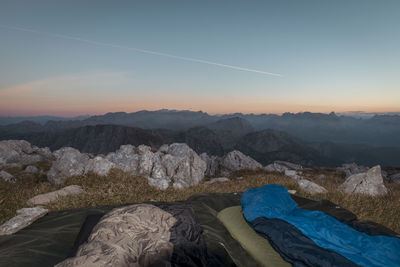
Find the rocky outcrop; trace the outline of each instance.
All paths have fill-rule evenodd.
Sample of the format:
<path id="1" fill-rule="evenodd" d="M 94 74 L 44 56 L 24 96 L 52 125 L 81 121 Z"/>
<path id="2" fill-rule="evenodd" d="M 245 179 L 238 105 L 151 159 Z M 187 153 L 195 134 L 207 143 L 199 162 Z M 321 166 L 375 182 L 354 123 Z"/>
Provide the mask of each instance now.
<path id="1" fill-rule="evenodd" d="M 85 173 L 85 169 L 89 162 L 89 155 L 81 153 L 76 149 L 69 147 L 65 147 L 58 150 L 53 153 L 56 159 L 52 164 L 51 168 L 48 172 L 47 175 L 49 182 L 55 185 L 59 185 L 64 183 L 67 178 L 76 175 L 81 175 Z"/>
<path id="2" fill-rule="evenodd" d="M 323 187 L 317 184 L 306 179 L 300 179 L 299 181 L 298 179 L 298 184 L 301 189 L 307 193 L 312 194 L 312 195 L 315 194 L 327 193 L 328 191 Z"/>
<path id="3" fill-rule="evenodd" d="M 88 163 L 86 166 L 84 171 L 85 173 L 92 172 L 99 175 L 104 176 L 108 175 L 111 168 L 115 167 L 115 164 L 108 160 L 100 156 L 98 156 L 92 159 L 89 159 Z"/>
<path id="4" fill-rule="evenodd" d="M 24 208 L 17 211 L 17 215 L 6 222 L 2 225 L 0 227 L 0 236 L 3 235 L 10 235 L 26 227 L 31 224 L 36 220 L 48 213 L 48 210 L 41 207 L 36 207 L 32 208 Z"/>
<path id="5" fill-rule="evenodd" d="M 80 186 L 76 185 L 70 185 L 59 190 L 43 194 L 38 195 L 28 200 L 27 203 L 29 206 L 42 205 L 46 205 L 59 199 L 59 198 L 71 195 L 75 195 L 83 193 L 83 189 Z"/>
<path id="6" fill-rule="evenodd" d="M 377 165 L 366 172 L 355 174 L 348 177 L 344 183 L 338 188 L 347 193 L 357 193 L 369 195 L 374 196 L 378 196 L 387 194 L 387 188 L 385 187 L 381 173 L 381 169 L 379 165 Z"/>
<path id="7" fill-rule="evenodd" d="M 32 147 L 30 143 L 26 141 L 22 140 L 7 140 L 3 141 L 0 141 L 0 167 L 10 167 L 26 165 L 32 164 L 44 160 L 49 159 L 53 156 L 48 148 L 39 148 L 34 146 Z"/>
<path id="8" fill-rule="evenodd" d="M 124 171 L 134 175 L 140 175 L 146 177 L 151 185 L 163 190 L 167 189 L 171 185 L 175 188 L 184 188 L 198 184 L 204 177 L 207 166 L 206 162 L 199 157 L 190 147 L 182 143 L 173 143 L 175 144 L 161 146 L 157 151 L 153 152 L 151 147 L 143 145 L 138 146 L 137 148 L 131 145 L 123 145 L 115 152 L 109 154 L 105 157 L 117 167 Z"/>
<path id="9" fill-rule="evenodd" d="M 0 171 L 0 176 L 4 181 L 12 183 L 15 183 L 16 181 L 15 177 L 11 174 L 5 171 Z"/>
<path id="10" fill-rule="evenodd" d="M 232 172 L 244 169 L 250 169 L 254 170 L 257 169 L 262 168 L 262 165 L 258 162 L 250 157 L 245 155 L 241 152 L 236 150 L 234 150 L 225 155 L 220 161 L 220 174 L 226 176 L 232 173 Z"/>
<path id="11" fill-rule="evenodd" d="M 287 170 L 302 170 L 303 168 L 301 165 L 292 163 L 291 162 L 281 161 L 274 161 L 274 162 L 264 167 L 264 170 L 271 172 L 284 172 Z"/>

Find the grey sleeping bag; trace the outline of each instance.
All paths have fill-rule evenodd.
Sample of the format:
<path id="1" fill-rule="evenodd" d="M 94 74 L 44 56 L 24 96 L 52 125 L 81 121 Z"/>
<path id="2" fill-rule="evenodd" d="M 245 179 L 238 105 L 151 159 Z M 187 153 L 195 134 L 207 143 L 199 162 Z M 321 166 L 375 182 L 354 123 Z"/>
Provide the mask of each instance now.
<path id="1" fill-rule="evenodd" d="M 138 204 L 114 209 L 102 217 L 89 236 L 88 241 L 80 246 L 75 256 L 67 259 L 56 265 L 57 267 L 78 266 L 165 266 L 184 265 L 188 266 L 205 265 L 206 259 L 206 247 L 201 235 L 201 228 L 196 222 L 193 211 L 187 205 L 163 205 L 159 207 L 149 204 Z M 189 251 L 181 251 L 185 249 Z"/>

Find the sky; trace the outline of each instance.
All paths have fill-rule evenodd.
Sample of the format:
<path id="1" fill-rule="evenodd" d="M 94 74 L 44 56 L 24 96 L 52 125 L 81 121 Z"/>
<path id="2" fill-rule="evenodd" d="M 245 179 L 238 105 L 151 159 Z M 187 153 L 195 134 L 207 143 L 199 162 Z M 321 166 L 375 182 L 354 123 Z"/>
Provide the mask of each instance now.
<path id="1" fill-rule="evenodd" d="M 0 0 L 0 116 L 43 115 L 72 116 L 82 114 L 103 114 L 107 112 L 169 109 L 203 111 L 213 114 L 241 112 L 246 113 L 321 112 L 343 112 L 355 110 L 369 112 L 400 112 L 400 1 L 339 0 L 335 1 L 310 0 L 236 1 L 148 0 L 144 1 L 62 0 Z"/>

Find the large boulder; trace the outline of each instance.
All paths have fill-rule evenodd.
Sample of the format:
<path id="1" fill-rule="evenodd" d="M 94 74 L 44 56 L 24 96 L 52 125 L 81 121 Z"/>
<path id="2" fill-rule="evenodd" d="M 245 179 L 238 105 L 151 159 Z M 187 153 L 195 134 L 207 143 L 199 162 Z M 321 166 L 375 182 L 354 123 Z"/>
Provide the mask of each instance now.
<path id="1" fill-rule="evenodd" d="M 2 225 L 0 227 L 0 236 L 3 235 L 11 235 L 33 223 L 34 221 L 47 214 L 48 210 L 41 207 L 35 207 L 33 208 L 24 208 L 17 211 L 17 215 L 6 222 Z"/>
<path id="2" fill-rule="evenodd" d="M 310 195 L 316 194 L 327 193 L 328 191 L 323 187 L 317 184 L 306 179 L 300 179 L 299 181 L 298 179 L 298 184 L 301 189 L 307 193 L 312 194 Z"/>
<path id="3" fill-rule="evenodd" d="M 111 168 L 115 167 L 115 164 L 112 162 L 100 156 L 98 156 L 92 159 L 89 159 L 88 163 L 85 168 L 85 173 L 92 172 L 99 175 L 104 176 L 108 175 Z"/>
<path id="4" fill-rule="evenodd" d="M 338 188 L 347 193 L 357 193 L 369 195 L 374 196 L 378 196 L 387 194 L 387 188 L 385 187 L 381 173 L 381 167 L 378 165 L 365 172 L 356 174 L 349 176 L 346 181 Z"/>
<path id="5" fill-rule="evenodd" d="M 173 156 L 174 160 L 168 162 L 169 166 L 164 165 L 166 169 L 174 170 L 170 178 L 173 182 L 173 188 L 185 188 L 191 186 L 197 185 L 200 181 L 204 179 L 205 172 L 207 167 L 206 162 L 199 157 L 196 152 L 192 150 L 189 146 L 183 143 L 174 143 L 169 145 L 167 151 L 169 155 Z M 166 150 L 165 146 L 163 149 Z"/>
<path id="6" fill-rule="evenodd" d="M 136 147 L 129 145 L 123 145 L 115 153 L 111 153 L 106 156 L 106 159 L 113 163 L 115 167 L 134 175 L 139 175 L 147 178 L 150 185 L 162 190 L 167 189 L 171 184 L 175 188 L 184 188 L 198 184 L 203 179 L 207 167 L 205 162 L 189 147 L 185 144 L 181 143 L 176 143 L 169 145 L 163 145 L 154 153 L 150 146 L 142 145 Z"/>
<path id="7" fill-rule="evenodd" d="M 0 177 L 5 181 L 11 183 L 15 183 L 16 181 L 15 177 L 11 174 L 7 172 L 2 170 L 1 172 L 0 170 Z"/>
<path id="8" fill-rule="evenodd" d="M 69 147 L 64 147 L 54 152 L 53 154 L 56 159 L 53 163 L 51 168 L 48 172 L 47 175 L 49 182 L 55 185 L 63 184 L 67 178 L 72 176 L 84 174 L 86 167 L 89 162 L 89 157 L 87 154 L 81 153 L 76 149 Z"/>
<path id="9" fill-rule="evenodd" d="M 36 147 L 32 147 L 30 143 L 26 141 L 22 140 L 5 140 L 0 142 L 0 167 L 13 166 L 29 165 L 43 160 L 51 158 L 51 151 L 49 155 L 49 149 L 47 148 L 40 149 Z"/>
<path id="10" fill-rule="evenodd" d="M 115 164 L 116 167 L 124 171 L 125 172 L 136 175 L 137 173 L 138 166 L 139 162 L 139 156 L 136 151 L 136 147 L 132 145 L 123 145 L 115 152 L 109 153 L 106 157 L 107 160 Z"/>
<path id="11" fill-rule="evenodd" d="M 220 171 L 221 175 L 226 176 L 235 171 L 241 170 L 244 169 L 250 169 L 254 170 L 257 169 L 262 168 L 262 165 L 258 162 L 250 157 L 245 155 L 241 152 L 236 150 L 230 152 L 223 157 L 220 162 Z"/>
<path id="12" fill-rule="evenodd" d="M 70 195 L 75 195 L 80 194 L 84 191 L 83 190 L 80 186 L 76 185 L 71 185 L 58 190 L 51 192 L 38 195 L 32 198 L 27 201 L 27 205 L 33 206 L 38 205 L 46 205 L 57 200 L 62 197 L 64 197 Z"/>

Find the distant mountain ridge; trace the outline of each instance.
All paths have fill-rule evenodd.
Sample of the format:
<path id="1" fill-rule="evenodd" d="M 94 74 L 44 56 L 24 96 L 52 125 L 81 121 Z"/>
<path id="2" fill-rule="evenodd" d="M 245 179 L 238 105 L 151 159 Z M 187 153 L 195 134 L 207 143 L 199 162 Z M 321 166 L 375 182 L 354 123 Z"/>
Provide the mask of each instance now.
<path id="1" fill-rule="evenodd" d="M 285 113 L 281 115 L 267 114 L 240 114 L 212 115 L 202 112 L 160 110 L 158 111 L 141 111 L 133 113 L 120 112 L 91 117 L 81 120 L 49 121 L 43 124 L 27 121 L 0 127 L 0 140 L 11 139 L 24 139 L 38 146 L 48 146 L 53 149 L 65 146 L 72 146 L 84 152 L 102 153 L 116 150 L 122 144 L 144 144 L 156 147 L 164 143 L 185 142 L 198 153 L 206 152 L 215 156 L 237 149 L 266 165 L 274 160 L 287 160 L 307 166 L 330 166 L 353 162 L 368 165 L 378 164 L 394 166 L 400 166 L 400 115 L 378 115 L 368 119 L 359 119 L 343 116 L 338 116 L 334 113 L 327 114 L 306 112 L 297 114 Z"/>
<path id="2" fill-rule="evenodd" d="M 187 130 L 194 127 L 203 126 L 207 126 L 223 119 L 236 118 L 240 118 L 245 120 L 257 131 L 267 129 L 274 129 L 290 133 L 291 135 L 309 142 L 333 142 L 353 144 L 359 143 L 374 146 L 393 146 L 400 147 L 400 115 L 376 115 L 370 118 L 362 119 L 345 116 L 338 116 L 334 113 L 327 114 L 306 112 L 300 113 L 285 113 L 281 115 L 269 114 L 244 114 L 240 113 L 220 115 L 210 115 L 204 112 L 183 111 L 169 110 L 159 110 L 157 111 L 140 111 L 132 113 L 119 112 L 93 116 L 80 120 L 51 120 L 42 125 L 23 126 L 26 133 L 33 132 L 64 131 L 63 130 L 87 126 L 92 126 L 102 124 L 107 124 L 127 126 L 150 129 Z M 4 139 L 6 133 L 12 137 L 13 129 L 17 129 L 19 125 L 7 125 L 5 126 L 0 126 L 0 138 Z"/>

